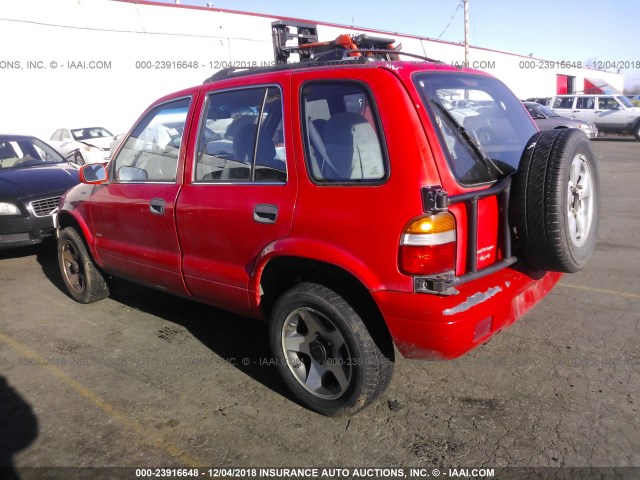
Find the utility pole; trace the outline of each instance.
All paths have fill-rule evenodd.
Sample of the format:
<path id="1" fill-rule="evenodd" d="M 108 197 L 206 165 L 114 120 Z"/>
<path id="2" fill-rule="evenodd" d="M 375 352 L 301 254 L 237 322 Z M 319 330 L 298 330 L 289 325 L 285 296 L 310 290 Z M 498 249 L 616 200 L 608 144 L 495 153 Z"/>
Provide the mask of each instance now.
<path id="1" fill-rule="evenodd" d="M 469 0 L 464 0 L 464 63 L 465 67 L 469 68 Z"/>

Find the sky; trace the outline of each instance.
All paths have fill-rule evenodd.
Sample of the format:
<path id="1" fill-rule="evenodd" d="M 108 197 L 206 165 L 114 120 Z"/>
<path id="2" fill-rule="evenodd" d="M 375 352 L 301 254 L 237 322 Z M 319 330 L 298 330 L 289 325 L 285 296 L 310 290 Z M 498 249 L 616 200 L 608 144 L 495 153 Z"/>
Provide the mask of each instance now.
<path id="1" fill-rule="evenodd" d="M 594 59 L 615 72 L 621 66 L 620 73 L 624 74 L 626 88 L 640 86 L 640 50 L 636 33 L 640 30 L 640 13 L 638 0 L 614 0 L 609 2 L 597 0 L 469 0 L 470 43 L 474 46 L 510 52 L 548 60 L 582 62 Z M 464 37 L 462 0 L 408 0 L 400 2 L 373 0 L 362 2 L 350 2 L 342 0 L 281 0 L 275 1 L 253 0 L 180 0 L 181 4 L 204 6 L 209 2 L 216 8 L 262 13 L 275 16 L 286 16 L 408 34 L 454 42 L 463 42 Z M 158 0 L 165 3 L 175 3 L 175 0 Z"/>

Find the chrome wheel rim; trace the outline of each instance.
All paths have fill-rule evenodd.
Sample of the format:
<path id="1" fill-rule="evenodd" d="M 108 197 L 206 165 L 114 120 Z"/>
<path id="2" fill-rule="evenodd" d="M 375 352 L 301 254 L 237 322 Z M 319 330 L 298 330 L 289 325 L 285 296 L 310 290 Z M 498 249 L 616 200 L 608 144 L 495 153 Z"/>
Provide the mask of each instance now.
<path id="1" fill-rule="evenodd" d="M 593 207 L 594 203 L 593 194 L 593 179 L 587 159 L 582 153 L 573 158 L 570 170 L 567 195 L 568 203 L 568 220 L 569 232 L 572 243 L 577 247 L 583 246 L 588 239 L 593 218 Z"/>
<path id="2" fill-rule="evenodd" d="M 77 293 L 83 293 L 86 286 L 86 278 L 78 252 L 73 243 L 67 240 L 64 243 L 61 250 L 61 258 L 63 274 L 68 285 Z"/>
<path id="3" fill-rule="evenodd" d="M 353 375 L 353 360 L 343 335 L 333 322 L 326 316 L 313 308 L 301 307 L 291 312 L 284 321 L 282 329 L 282 348 L 289 370 L 301 386 L 310 393 L 317 397 L 330 400 L 338 398 L 345 393 L 349 386 Z"/>

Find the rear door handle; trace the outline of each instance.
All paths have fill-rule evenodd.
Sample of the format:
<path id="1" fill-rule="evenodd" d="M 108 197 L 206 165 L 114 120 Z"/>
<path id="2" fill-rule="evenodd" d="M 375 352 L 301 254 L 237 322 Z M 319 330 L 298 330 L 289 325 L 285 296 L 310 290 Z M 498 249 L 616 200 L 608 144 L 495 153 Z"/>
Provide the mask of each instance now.
<path id="1" fill-rule="evenodd" d="M 264 204 L 259 204 L 255 206 L 253 216 L 254 221 L 261 223 L 275 223 L 277 218 L 278 207 L 274 205 Z"/>
<path id="2" fill-rule="evenodd" d="M 150 209 L 151 213 L 158 215 L 163 215 L 165 211 L 165 202 L 163 199 L 159 198 L 153 198 L 150 202 Z"/>

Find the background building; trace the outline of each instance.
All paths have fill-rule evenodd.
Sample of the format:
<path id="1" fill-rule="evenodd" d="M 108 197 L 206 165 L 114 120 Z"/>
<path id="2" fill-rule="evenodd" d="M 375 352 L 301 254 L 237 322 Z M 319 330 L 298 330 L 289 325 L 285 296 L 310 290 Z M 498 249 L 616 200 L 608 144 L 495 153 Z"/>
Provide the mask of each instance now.
<path id="1" fill-rule="evenodd" d="M 271 21 L 286 18 L 287 11 L 278 17 L 211 8 L 154 3 L 138 0 L 4 0 L 0 9 L 0 132 L 29 133 L 48 139 L 55 130 L 62 127 L 103 126 L 115 133 L 125 132 L 151 102 L 164 94 L 202 82 L 215 71 L 226 66 L 263 65 L 273 62 Z M 503 81 L 521 98 L 550 96 L 554 94 L 596 89 L 623 89 L 623 76 L 619 74 L 581 68 L 580 62 L 567 63 L 555 62 L 486 49 L 471 47 L 470 66 L 489 72 Z M 403 46 L 403 51 L 424 55 L 457 65 L 463 65 L 465 51 L 462 45 L 419 37 L 332 24 L 318 23 L 319 40 L 330 40 L 343 33 L 365 33 L 393 38 Z"/>

